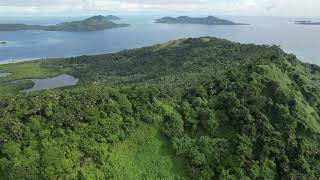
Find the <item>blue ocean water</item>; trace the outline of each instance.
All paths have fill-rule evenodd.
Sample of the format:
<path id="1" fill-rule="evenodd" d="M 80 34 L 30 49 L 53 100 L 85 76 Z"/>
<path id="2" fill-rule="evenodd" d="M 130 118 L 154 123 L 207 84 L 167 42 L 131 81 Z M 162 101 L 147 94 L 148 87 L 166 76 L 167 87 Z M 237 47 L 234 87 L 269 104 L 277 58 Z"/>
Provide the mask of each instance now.
<path id="1" fill-rule="evenodd" d="M 237 22 L 248 23 L 252 25 L 246 26 L 217 26 L 195 25 L 175 25 L 159 24 L 153 23 L 155 19 L 162 16 L 147 17 L 137 16 L 123 16 L 122 22 L 132 24 L 128 27 L 94 32 L 56 32 L 34 31 L 0 32 L 0 41 L 5 41 L 9 43 L 0 45 L 0 63 L 12 62 L 19 60 L 34 59 L 52 57 L 65 57 L 83 55 L 88 55 L 106 53 L 117 52 L 122 50 L 152 45 L 176 39 L 192 37 L 211 36 L 228 39 L 234 41 L 245 43 L 249 43 L 274 45 L 280 45 L 286 52 L 293 53 L 301 60 L 305 62 L 320 64 L 320 26 L 306 26 L 292 24 L 296 20 L 301 20 L 301 18 L 259 17 L 223 17 Z M 83 19 L 85 17 L 49 17 L 51 18 L 24 17 L 0 18 L 0 23 L 15 23 L 38 24 L 54 24 L 67 21 Z"/>

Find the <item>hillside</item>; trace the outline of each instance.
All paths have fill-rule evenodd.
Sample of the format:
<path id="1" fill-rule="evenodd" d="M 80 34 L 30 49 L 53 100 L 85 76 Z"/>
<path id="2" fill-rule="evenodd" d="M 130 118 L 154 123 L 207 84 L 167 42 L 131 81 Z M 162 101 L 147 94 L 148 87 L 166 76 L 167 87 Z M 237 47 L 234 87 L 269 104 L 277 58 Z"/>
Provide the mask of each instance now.
<path id="1" fill-rule="evenodd" d="M 55 25 L 50 25 L 46 26 L 42 25 L 38 25 L 16 24 L 0 24 L 0 31 L 9 31 L 30 30 L 34 30 L 53 31 L 66 31 L 71 32 L 92 31 L 96 31 L 108 29 L 128 26 L 128 24 L 119 24 L 115 23 L 108 19 L 109 18 L 116 18 L 112 16 L 105 17 L 100 15 L 101 16 L 95 16 L 79 21 L 66 22 Z"/>
<path id="2" fill-rule="evenodd" d="M 227 20 L 212 16 L 205 17 L 201 18 L 194 18 L 186 16 L 180 16 L 175 18 L 173 17 L 164 17 L 156 20 L 156 23 L 175 24 L 194 24 L 213 25 L 247 25 L 242 23 L 237 23 Z"/>
<path id="3" fill-rule="evenodd" d="M 144 48 L 128 50 L 113 54 L 78 57 L 19 63 L 0 66 L 0 72 L 12 73 L 8 76 L 0 78 L 0 176 L 5 179 L 121 179 L 125 177 L 133 179 L 320 179 L 320 68 L 316 65 L 302 63 L 293 55 L 284 53 L 278 46 L 242 44 L 216 38 L 204 37 L 200 38 L 179 40 Z M 36 77 L 51 77 L 62 73 L 68 73 L 80 79 L 80 84 L 73 87 L 23 94 L 18 91 L 30 86 L 30 81 L 11 82 Z"/>

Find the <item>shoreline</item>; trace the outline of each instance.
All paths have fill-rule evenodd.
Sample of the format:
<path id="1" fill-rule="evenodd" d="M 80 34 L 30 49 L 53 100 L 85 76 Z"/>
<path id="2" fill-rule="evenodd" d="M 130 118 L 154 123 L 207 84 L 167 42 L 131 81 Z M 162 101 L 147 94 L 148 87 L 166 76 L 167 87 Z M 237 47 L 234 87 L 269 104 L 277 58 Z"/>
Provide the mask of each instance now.
<path id="1" fill-rule="evenodd" d="M 150 46 L 137 47 L 126 49 L 122 49 L 112 52 L 87 54 L 78 54 L 65 56 L 55 57 L 43 57 L 25 58 L 18 59 L 4 60 L 0 60 L 0 65 L 12 64 L 25 62 L 32 61 L 43 61 L 55 59 L 64 59 L 74 57 L 85 56 L 89 56 L 104 55 L 118 53 L 123 51 L 126 50 L 136 49 L 160 44 L 162 43 L 157 43 L 159 44 L 148 45 Z M 300 51 L 291 50 L 286 48 L 280 47 L 284 52 L 288 54 L 292 54 L 296 56 L 301 62 L 315 64 L 319 66 L 320 66 L 320 63 L 317 63 L 314 58 L 307 57 L 306 54 L 305 54 Z M 255 44 L 258 45 L 264 45 L 262 44 Z M 242 44 L 246 44 L 248 43 L 244 43 Z M 231 41 L 234 42 L 236 41 Z"/>
<path id="2" fill-rule="evenodd" d="M 63 59 L 75 57 L 86 56 L 90 56 L 103 55 L 117 53 L 128 49 L 120 49 L 122 50 L 111 52 L 102 53 L 92 54 L 86 54 L 70 55 L 66 56 L 52 57 L 43 57 L 25 58 L 18 59 L 4 60 L 0 60 L 0 65 L 12 64 L 25 62 L 32 61 L 42 61 L 54 59 Z M 130 48 L 133 49 L 137 49 L 135 48 Z"/>
<path id="3" fill-rule="evenodd" d="M 5 60 L 0 60 L 0 65 L 12 64 L 19 63 L 27 62 L 38 61 L 44 61 L 54 59 L 64 58 L 77 57 L 75 56 L 68 56 L 64 57 L 42 57 L 26 58 L 17 59 Z"/>
<path id="4" fill-rule="evenodd" d="M 12 64 L 24 62 L 33 61 L 44 60 L 49 59 L 51 58 L 21 58 L 23 59 L 19 59 L 5 60 L 0 60 L 0 65 Z"/>

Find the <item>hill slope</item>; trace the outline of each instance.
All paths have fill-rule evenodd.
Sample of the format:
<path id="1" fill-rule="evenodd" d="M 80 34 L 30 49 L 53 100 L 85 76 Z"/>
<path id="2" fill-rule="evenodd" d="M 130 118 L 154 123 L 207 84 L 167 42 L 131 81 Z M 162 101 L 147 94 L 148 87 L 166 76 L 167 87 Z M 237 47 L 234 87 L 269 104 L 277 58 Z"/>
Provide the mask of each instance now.
<path id="1" fill-rule="evenodd" d="M 27 176 L 33 179 L 72 179 L 76 178 L 115 179 L 127 176 L 148 179 L 152 178 L 211 179 L 320 179 L 320 119 L 319 92 L 320 68 L 315 65 L 301 63 L 292 55 L 286 54 L 278 46 L 267 46 L 247 45 L 214 38 L 203 38 L 179 40 L 140 49 L 129 50 L 114 54 L 78 57 L 0 66 L 0 71 L 9 72 L 16 67 L 35 67 L 35 74 L 19 71 L 17 75 L 8 76 L 1 79 L 1 86 L 6 87 L 7 82 L 31 76 L 51 76 L 62 72 L 74 75 L 80 79 L 80 85 L 76 87 L 24 94 L 10 95 L 1 98 L 0 105 L 0 176 L 9 179 L 20 179 Z M 154 160 L 160 163 L 162 168 L 155 166 Z M 120 167 L 125 169 L 119 172 Z"/>

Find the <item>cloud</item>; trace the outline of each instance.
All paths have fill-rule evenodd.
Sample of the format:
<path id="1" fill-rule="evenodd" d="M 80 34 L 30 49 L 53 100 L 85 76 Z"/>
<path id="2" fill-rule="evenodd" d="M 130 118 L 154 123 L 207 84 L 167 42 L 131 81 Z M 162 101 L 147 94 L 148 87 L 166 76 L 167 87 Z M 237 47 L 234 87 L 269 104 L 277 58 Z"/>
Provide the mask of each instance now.
<path id="1" fill-rule="evenodd" d="M 263 15 L 286 16 L 320 16 L 320 12 L 318 9 L 320 6 L 320 0 L 240 0 L 0 0 L 0 15 L 22 15 L 26 14 L 35 15 L 77 15 L 82 14 L 113 13 L 164 13 L 175 14 L 181 13 L 195 14 L 240 15 Z"/>

